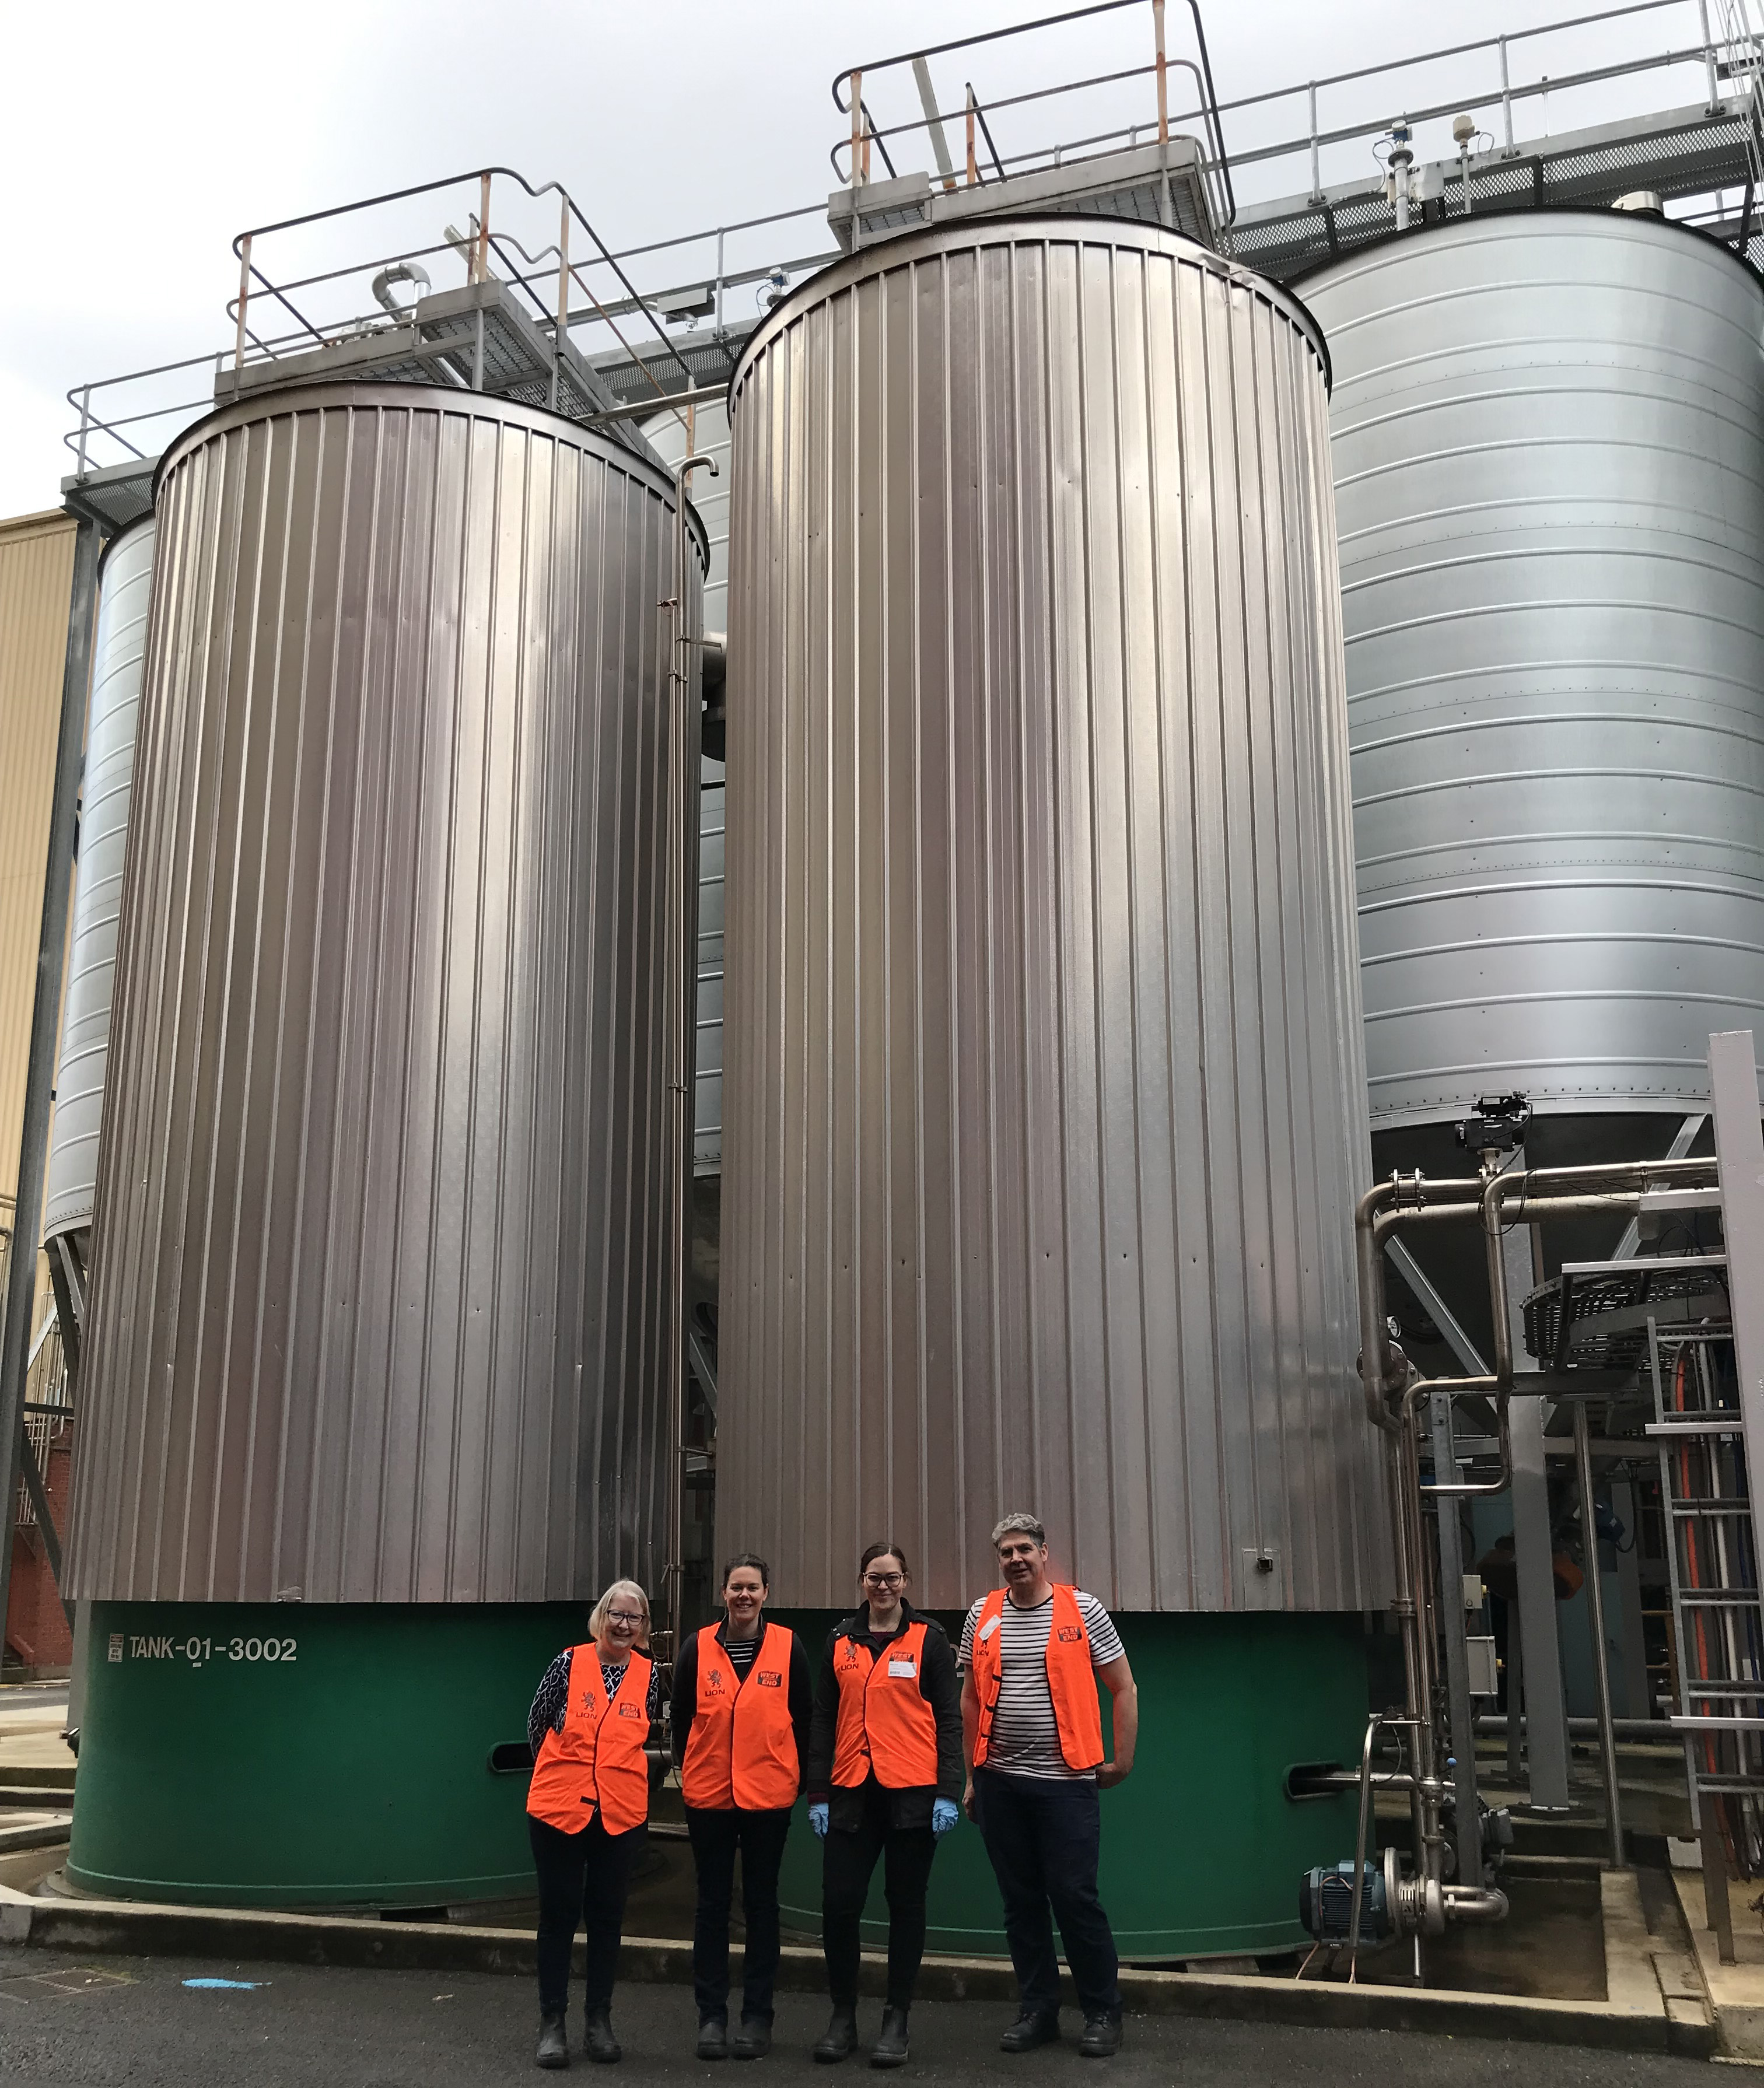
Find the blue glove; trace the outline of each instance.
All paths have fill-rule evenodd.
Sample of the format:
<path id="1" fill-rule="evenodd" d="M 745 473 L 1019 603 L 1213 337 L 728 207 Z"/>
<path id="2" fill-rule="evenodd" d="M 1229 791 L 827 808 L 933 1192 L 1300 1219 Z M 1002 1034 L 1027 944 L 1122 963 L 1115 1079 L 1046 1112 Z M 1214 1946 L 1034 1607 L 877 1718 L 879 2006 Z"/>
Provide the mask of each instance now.
<path id="1" fill-rule="evenodd" d="M 812 1830 L 817 1838 L 824 1839 L 828 1834 L 829 1825 L 829 1807 L 827 1802 L 811 1803 L 808 1808 L 808 1816 Z"/>
<path id="2" fill-rule="evenodd" d="M 931 1822 L 934 1836 L 941 1837 L 956 1825 L 959 1816 L 959 1809 L 955 1802 L 947 1798 L 940 1796 L 935 1799 L 932 1809 Z"/>

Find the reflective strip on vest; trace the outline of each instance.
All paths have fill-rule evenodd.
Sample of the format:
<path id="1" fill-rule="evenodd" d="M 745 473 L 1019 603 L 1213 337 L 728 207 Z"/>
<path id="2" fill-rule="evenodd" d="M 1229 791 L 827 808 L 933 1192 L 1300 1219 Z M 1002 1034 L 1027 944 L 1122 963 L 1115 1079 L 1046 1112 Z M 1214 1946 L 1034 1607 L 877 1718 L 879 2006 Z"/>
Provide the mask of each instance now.
<path id="1" fill-rule="evenodd" d="M 697 1678 L 693 1719 L 681 1770 L 685 1804 L 697 1809 L 778 1810 L 794 1804 L 799 1786 L 799 1757 L 788 1699 L 794 1635 L 786 1626 L 768 1624 L 745 1679 L 739 1677 L 714 1626 L 703 1628 L 697 1635 Z"/>
<path id="2" fill-rule="evenodd" d="M 1047 1677 L 1063 1759 L 1068 1768 L 1078 1773 L 1098 1768 L 1104 1759 L 1099 1703 L 1090 1643 L 1073 1587 L 1055 1584 L 1046 1658 Z M 974 1754 L 974 1766 L 983 1766 L 987 1759 L 991 1730 L 1002 1684 L 1002 1640 L 1005 1590 L 995 1590 L 987 1598 L 976 1626 L 969 1662 L 981 1709 Z"/>
<path id="3" fill-rule="evenodd" d="M 939 1778 L 936 1715 L 921 1690 L 923 1655 L 928 1626 L 918 1620 L 888 1645 L 880 1659 L 866 1645 L 847 1637 L 839 1639 L 833 1658 L 840 1696 L 832 1782 L 842 1789 L 862 1786 L 872 1770 L 884 1788 L 909 1789 L 935 1785 Z"/>
<path id="4" fill-rule="evenodd" d="M 621 1833 L 645 1821 L 649 1806 L 649 1768 L 644 1750 L 649 1735 L 648 1697 L 652 1664 L 647 1654 L 632 1653 L 623 1679 L 610 1702 L 606 1695 L 597 1648 L 592 1642 L 572 1650 L 563 1730 L 546 1732 L 536 1760 L 526 1807 L 529 1814 L 567 1833 L 581 1830 L 598 1812 L 606 1833 Z"/>

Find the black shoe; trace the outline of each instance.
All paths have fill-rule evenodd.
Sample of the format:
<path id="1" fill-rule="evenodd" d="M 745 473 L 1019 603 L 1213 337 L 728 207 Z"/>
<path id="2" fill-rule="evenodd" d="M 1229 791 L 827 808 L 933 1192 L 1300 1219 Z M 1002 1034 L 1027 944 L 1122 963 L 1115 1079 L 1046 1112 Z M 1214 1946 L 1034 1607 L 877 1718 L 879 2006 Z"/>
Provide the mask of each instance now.
<path id="1" fill-rule="evenodd" d="M 888 2006 L 884 2009 L 880 2030 L 870 2056 L 873 2067 L 893 2067 L 904 2064 L 909 2058 L 908 2013 L 906 2009 Z"/>
<path id="2" fill-rule="evenodd" d="M 622 2049 L 613 2031 L 608 2009 L 589 2010 L 586 2017 L 584 2050 L 587 2057 L 595 2063 L 615 2063 L 622 2058 Z"/>
<path id="3" fill-rule="evenodd" d="M 769 2019 L 743 2017 L 739 2027 L 729 2041 L 729 2056 L 737 2060 L 756 2060 L 769 2052 L 772 2039 L 772 2026 Z"/>
<path id="4" fill-rule="evenodd" d="M 844 2060 L 854 2051 L 857 2043 L 856 2008 L 835 2005 L 826 2032 L 813 2048 L 812 2057 L 820 2063 L 836 2063 Z"/>
<path id="5" fill-rule="evenodd" d="M 1020 2054 L 1060 2040 L 1058 2011 L 1026 2011 L 1000 2036 L 999 2047 L 1002 2052 Z"/>
<path id="6" fill-rule="evenodd" d="M 1122 2040 L 1122 2018 L 1120 2011 L 1111 2011 L 1087 2015 L 1079 2047 L 1081 2056 L 1090 2057 L 1112 2056 L 1120 2050 Z"/>
<path id="7" fill-rule="evenodd" d="M 555 2069 L 567 2067 L 569 2062 L 565 2016 L 560 2014 L 542 2015 L 535 2064 L 542 2068 Z"/>
<path id="8" fill-rule="evenodd" d="M 700 2023 L 696 2055 L 700 2060 L 720 2060 L 728 2056 L 729 2046 L 726 2022 L 723 2017 L 708 2017 Z"/>

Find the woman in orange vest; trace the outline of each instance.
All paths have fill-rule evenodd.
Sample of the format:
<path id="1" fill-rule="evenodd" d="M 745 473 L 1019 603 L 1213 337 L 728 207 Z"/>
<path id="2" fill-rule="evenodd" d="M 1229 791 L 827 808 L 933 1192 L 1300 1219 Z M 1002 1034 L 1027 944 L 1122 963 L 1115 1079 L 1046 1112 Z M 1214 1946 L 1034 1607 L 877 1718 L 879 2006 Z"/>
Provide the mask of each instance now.
<path id="1" fill-rule="evenodd" d="M 537 2060 L 541 2067 L 561 2068 L 568 2064 L 566 2022 L 570 1959 L 578 1924 L 586 1937 L 584 2054 L 592 2060 L 612 2063 L 623 2056 L 610 2024 L 610 2009 L 626 1898 L 633 1863 L 644 1846 L 650 1790 L 646 1743 L 661 1708 L 659 1674 L 648 1652 L 651 1615 L 646 1595 L 635 1581 L 619 1579 L 603 1593 L 589 1619 L 589 1641 L 560 1653 L 542 1677 L 529 1713 L 529 1734 L 536 1758 L 527 1804 L 540 1907 L 537 1944 L 542 2023 Z"/>
<path id="2" fill-rule="evenodd" d="M 755 2060 L 770 2048 L 773 1983 L 780 1956 L 779 1872 L 794 1805 L 803 1779 L 811 1702 L 811 1683 L 806 1653 L 793 1631 L 763 1619 L 769 1577 L 765 1561 L 746 1552 L 729 1561 L 722 1581 L 726 1619 L 687 1639 L 674 1669 L 670 1730 L 698 1880 L 693 1952 L 695 1995 L 699 2013 L 698 2058 Z M 727 2032 L 730 1919 L 736 1852 L 741 1859 L 745 1938 L 743 1991 L 740 2026 L 732 2037 Z"/>
<path id="3" fill-rule="evenodd" d="M 833 2012 L 827 2031 L 813 2051 L 817 2061 L 839 2062 L 854 2051 L 861 1918 L 878 1857 L 885 1857 L 885 1888 L 889 1911 L 888 1983 L 881 2028 L 871 2054 L 873 2065 L 904 2065 L 908 2057 L 908 2017 L 926 1936 L 926 1895 L 936 1839 L 956 1824 L 963 1779 L 959 1684 L 952 1650 L 940 1624 L 914 1611 L 902 1593 L 910 1576 L 905 1555 L 896 1545 L 876 1543 L 864 1551 L 859 1568 L 860 1608 L 830 1634 L 816 1694 L 807 1778 L 811 1825 L 824 1842 L 823 1940 Z"/>

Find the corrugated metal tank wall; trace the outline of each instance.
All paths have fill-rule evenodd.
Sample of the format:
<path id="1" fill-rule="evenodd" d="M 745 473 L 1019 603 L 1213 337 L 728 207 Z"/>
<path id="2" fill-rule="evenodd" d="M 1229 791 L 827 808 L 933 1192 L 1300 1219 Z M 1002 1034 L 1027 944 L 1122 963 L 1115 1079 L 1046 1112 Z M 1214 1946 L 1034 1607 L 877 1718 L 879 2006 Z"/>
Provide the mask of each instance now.
<path id="1" fill-rule="evenodd" d="M 1460 1117 L 1480 1091 L 1522 1089 L 1541 1111 L 1681 1111 L 1706 1097 L 1708 1033 L 1764 1024 L 1764 295 L 1757 276 L 1714 241 L 1646 216 L 1556 212 L 1460 220 L 1390 242 L 1307 280 L 1302 291 L 1328 335 L 1334 370 L 1332 422 L 1344 601 L 1368 1054 L 1375 1127 Z"/>
<path id="2" fill-rule="evenodd" d="M 58 511 L 24 516 L 0 524 L 0 777 L 6 780 L 6 816 L 0 822 L 0 1230 L 11 1228 L 11 1200 L 17 1179 L 42 909 L 43 889 L 71 588 L 75 527 L 72 519 Z"/>
<path id="3" fill-rule="evenodd" d="M 721 1166 L 723 1010 L 724 1005 L 725 764 L 707 754 L 701 768 L 697 1008 L 694 1112 L 696 1171 L 716 1175 Z M 704 593 L 704 627 L 708 631 L 726 632 L 730 462 L 730 423 L 724 407 L 713 403 L 695 409 L 693 451 L 717 460 L 717 477 L 698 471 L 692 478 L 693 505 L 707 532 L 709 562 Z M 675 467 L 687 452 L 682 416 L 669 412 L 644 423 L 644 433 L 666 463 Z"/>
<path id="4" fill-rule="evenodd" d="M 45 1179 L 43 1232 L 45 1239 L 91 1225 L 117 950 L 117 933 L 156 528 L 151 517 L 131 526 L 107 546 L 102 565 L 88 721 L 79 845 L 51 1136 Z"/>
<path id="5" fill-rule="evenodd" d="M 994 1582 L 989 1526 L 1003 1509 L 1034 1504 L 1057 1534 L 1059 1568 L 1127 1610 L 1358 1609 L 1385 1597 L 1384 1491 L 1355 1376 L 1351 1205 L 1368 1174 L 1325 371 L 1309 321 L 1278 289 L 1158 228 L 1050 218 L 910 237 L 834 265 L 762 322 L 734 379 L 728 949 L 718 1541 L 757 1547 L 794 1602 L 847 1602 L 861 1544 L 893 1536 L 912 1554 L 918 1601 L 948 1607 Z"/>
<path id="6" fill-rule="evenodd" d="M 669 1403 L 662 1380 L 666 1141 L 662 993 L 665 631 L 657 605 L 671 590 L 673 491 L 664 475 L 577 426 L 505 402 L 404 386 L 306 388 L 216 413 L 180 440 L 161 469 L 158 547 L 97 1201 L 95 1286 L 77 1479 L 71 1585 L 80 1596 L 214 1601 L 537 1602 L 589 1595 L 617 1571 L 652 1577 L 666 1548 Z"/>

